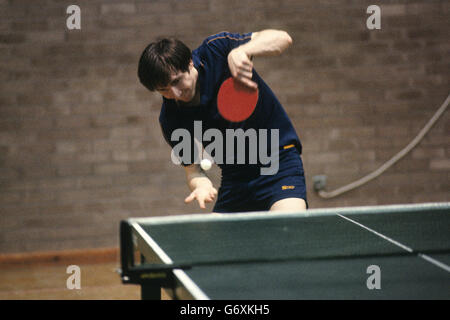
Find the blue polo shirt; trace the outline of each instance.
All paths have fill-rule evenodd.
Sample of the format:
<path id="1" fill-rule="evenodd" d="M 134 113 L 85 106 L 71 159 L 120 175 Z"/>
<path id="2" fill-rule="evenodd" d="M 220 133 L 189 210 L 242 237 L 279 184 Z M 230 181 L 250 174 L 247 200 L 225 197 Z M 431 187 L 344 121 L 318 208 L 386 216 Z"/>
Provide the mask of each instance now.
<path id="1" fill-rule="evenodd" d="M 217 96 L 220 86 L 231 74 L 228 66 L 227 57 L 231 50 L 244 44 L 250 40 L 252 33 L 238 34 L 224 32 L 211 36 L 204 40 L 202 44 L 192 52 L 193 63 L 198 72 L 198 81 L 200 92 L 200 104 L 196 106 L 179 106 L 175 100 L 163 98 L 163 102 L 159 119 L 163 134 L 169 145 L 173 148 L 181 141 L 172 141 L 172 133 L 177 129 L 184 129 L 188 131 L 192 140 L 194 139 L 194 121 L 201 121 L 201 126 L 203 133 L 209 129 L 218 129 L 223 135 L 223 158 L 214 160 L 221 167 L 223 179 L 253 175 L 259 175 L 259 168 L 264 165 L 259 161 L 255 164 L 249 164 L 249 150 L 256 150 L 249 148 L 250 141 L 246 140 L 245 149 L 247 154 L 245 164 L 238 164 L 237 159 L 226 160 L 226 129 L 241 129 L 245 132 L 249 129 L 255 129 L 257 133 L 261 129 L 266 129 L 267 148 L 271 149 L 271 129 L 278 129 L 280 154 L 288 146 L 295 147 L 300 155 L 302 147 L 300 140 L 291 122 L 281 104 L 268 86 L 254 69 L 252 80 L 258 84 L 259 95 L 257 104 L 253 113 L 247 120 L 236 123 L 228 121 L 219 114 L 217 106 Z M 183 166 L 195 163 L 199 163 L 199 152 L 192 143 L 190 161 L 182 161 Z M 211 141 L 202 141 L 205 148 Z M 237 152 L 233 152 L 235 159 Z M 263 139 L 259 134 L 258 139 Z M 271 150 L 266 150 L 269 155 Z"/>

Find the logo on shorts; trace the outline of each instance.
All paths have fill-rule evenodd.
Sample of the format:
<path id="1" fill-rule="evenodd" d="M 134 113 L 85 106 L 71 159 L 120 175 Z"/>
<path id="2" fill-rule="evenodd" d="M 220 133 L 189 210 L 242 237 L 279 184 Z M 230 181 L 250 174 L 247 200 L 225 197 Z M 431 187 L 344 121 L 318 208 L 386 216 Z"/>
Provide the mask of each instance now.
<path id="1" fill-rule="evenodd" d="M 295 186 L 282 186 L 282 190 L 296 189 L 295 188 Z"/>

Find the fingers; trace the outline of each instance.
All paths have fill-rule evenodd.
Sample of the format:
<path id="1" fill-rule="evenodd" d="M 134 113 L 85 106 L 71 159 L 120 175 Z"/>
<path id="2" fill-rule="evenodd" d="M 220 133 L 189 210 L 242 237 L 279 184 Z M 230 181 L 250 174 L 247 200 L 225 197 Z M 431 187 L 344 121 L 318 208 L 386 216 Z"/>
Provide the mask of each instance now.
<path id="1" fill-rule="evenodd" d="M 251 80 L 251 78 L 243 77 L 236 77 L 237 80 L 247 87 L 253 90 L 256 90 L 258 87 L 257 83 Z"/>
<path id="2" fill-rule="evenodd" d="M 184 199 L 185 203 L 189 203 L 193 201 L 195 199 L 197 199 L 199 205 L 201 209 L 205 209 L 206 208 L 205 204 L 205 200 L 204 197 L 199 196 L 194 190 L 189 196 Z"/>
<path id="3" fill-rule="evenodd" d="M 217 194 L 217 190 L 214 188 L 212 188 L 209 192 L 208 196 L 206 198 L 205 196 L 205 201 L 208 202 L 212 202 L 214 201 Z"/>
<path id="4" fill-rule="evenodd" d="M 252 69 L 248 70 L 249 69 L 238 69 L 238 70 L 234 76 L 233 77 L 239 81 L 241 83 L 247 87 L 251 89 L 256 90 L 258 87 L 256 82 L 252 81 L 252 78 L 253 74 Z"/>
<path id="5" fill-rule="evenodd" d="M 252 74 L 253 68 L 253 64 L 250 60 L 246 61 L 238 60 L 236 61 L 232 61 L 231 65 L 230 66 L 230 70 L 233 77 L 244 77 L 250 79 L 252 78 L 253 72 Z"/>
<path id="6" fill-rule="evenodd" d="M 205 201 L 201 198 L 197 198 L 199 205 L 201 209 L 205 209 L 206 208 L 205 203 Z"/>
<path id="7" fill-rule="evenodd" d="M 252 89 L 257 89 L 257 82 L 252 81 L 253 71 L 253 63 L 247 55 L 246 53 L 238 49 L 234 49 L 236 50 L 231 51 L 228 57 L 228 61 L 231 75 L 241 83 L 246 86 Z"/>
<path id="8" fill-rule="evenodd" d="M 186 197 L 184 201 L 186 202 L 184 203 L 189 203 L 193 201 L 196 197 L 195 192 L 193 192 L 187 197 Z"/>
<path id="9" fill-rule="evenodd" d="M 208 194 L 203 197 L 197 197 L 198 202 L 200 207 L 203 209 L 205 209 L 205 203 L 210 203 L 214 201 L 215 197 L 215 195 L 211 193 Z"/>
<path id="10" fill-rule="evenodd" d="M 206 209 L 206 203 L 210 203 L 214 201 L 217 194 L 217 190 L 215 188 L 211 188 L 211 189 L 206 191 L 204 190 L 194 190 L 189 196 L 184 199 L 185 203 L 189 203 L 196 199 L 201 209 Z"/>
<path id="11" fill-rule="evenodd" d="M 251 79 L 253 74 L 252 75 L 252 70 L 242 69 L 238 69 L 238 71 L 236 73 L 235 78 L 244 78 Z"/>

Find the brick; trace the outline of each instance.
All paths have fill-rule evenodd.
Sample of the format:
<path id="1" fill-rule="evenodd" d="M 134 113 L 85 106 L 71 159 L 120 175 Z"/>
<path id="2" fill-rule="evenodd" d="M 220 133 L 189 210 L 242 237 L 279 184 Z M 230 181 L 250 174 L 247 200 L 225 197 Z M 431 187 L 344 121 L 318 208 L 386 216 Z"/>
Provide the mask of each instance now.
<path id="1" fill-rule="evenodd" d="M 340 42 L 345 41 L 359 42 L 360 41 L 368 41 L 369 39 L 369 32 L 365 31 L 365 32 L 354 33 L 346 32 L 340 32 L 335 35 L 335 39 Z"/>
<path id="2" fill-rule="evenodd" d="M 127 164 L 99 164 L 101 165 L 96 165 L 94 171 L 96 174 L 103 175 L 107 175 L 124 174 L 128 172 L 128 168 Z"/>
<path id="3" fill-rule="evenodd" d="M 28 192 L 24 195 L 22 200 L 25 205 L 30 204 L 41 203 L 45 203 L 54 202 L 56 198 L 55 197 L 55 192 L 52 192 L 48 190 L 44 191 L 46 192 L 38 191 L 32 192 Z"/>
<path id="4" fill-rule="evenodd" d="M 60 118 L 56 118 L 55 121 L 56 128 L 63 128 L 67 129 L 80 128 L 86 128 L 90 126 L 91 121 L 90 119 L 86 117 L 82 117 L 68 116 L 69 117 Z"/>
<path id="5" fill-rule="evenodd" d="M 434 159 L 436 160 L 431 160 L 430 165 L 430 169 L 433 170 L 450 170 L 450 160 L 448 159 Z"/>
<path id="6" fill-rule="evenodd" d="M 136 12 L 136 8 L 134 3 L 114 3 L 110 4 L 102 4 L 100 8 L 100 12 L 102 15 L 117 14 L 133 14 Z"/>
<path id="7" fill-rule="evenodd" d="M 75 151 L 77 151 L 76 143 L 74 142 L 58 142 L 56 145 L 56 152 L 59 153 L 64 154 L 71 153 L 75 153 Z"/>
<path id="8" fill-rule="evenodd" d="M 356 149 L 349 151 L 341 150 L 340 155 L 341 158 L 345 161 L 357 161 L 361 162 L 370 161 L 374 161 L 376 157 L 376 152 L 372 150 L 362 151 L 359 149 L 354 148 Z"/>
<path id="9" fill-rule="evenodd" d="M 172 10 L 172 3 L 168 1 L 156 1 L 152 2 L 140 2 L 136 3 L 136 10 L 138 13 L 145 14 L 147 17 L 149 13 L 150 14 L 170 13 Z"/>
<path id="10" fill-rule="evenodd" d="M 193 1 L 185 2 L 175 2 L 173 8 L 174 11 L 177 12 L 207 12 L 209 11 L 210 3 L 210 1 L 206 0 L 191 0 Z"/>
<path id="11" fill-rule="evenodd" d="M 69 113 L 75 115 L 96 115 L 100 114 L 105 113 L 107 109 L 106 106 L 101 103 L 100 104 L 101 99 L 99 99 L 99 103 L 94 103 L 92 97 L 96 95 L 95 93 L 93 96 L 89 95 L 89 98 L 85 98 L 90 100 L 90 102 L 83 102 L 78 100 L 80 99 L 67 99 L 69 104 L 72 105 L 67 109 L 65 109 L 64 113 Z M 61 103 L 63 108 L 65 104 L 66 103 Z"/>
<path id="12" fill-rule="evenodd" d="M 353 55 L 349 55 L 339 58 L 340 65 L 344 66 L 345 67 L 350 67 L 359 66 L 364 64 L 367 58 L 359 54 L 355 54 Z"/>
<path id="13" fill-rule="evenodd" d="M 45 20 L 30 20 L 26 19 L 28 20 L 22 20 L 20 21 L 18 20 L 11 22 L 11 29 L 12 29 L 17 32 L 18 31 L 24 32 L 35 31 L 47 31 L 49 30 L 49 26 L 47 21 Z"/>
<path id="14" fill-rule="evenodd" d="M 16 44 L 23 43 L 25 40 L 25 35 L 20 33 L 11 33 L 7 34 L 3 33 L 4 34 L 0 34 L 0 43 L 5 44 Z"/>
<path id="15" fill-rule="evenodd" d="M 113 160 L 116 161 L 120 162 L 137 161 L 142 161 L 147 159 L 147 153 L 144 151 L 137 150 L 135 151 L 117 151 L 113 152 Z"/>
<path id="16" fill-rule="evenodd" d="M 388 137 L 391 139 L 395 137 L 409 137 L 410 135 L 410 131 L 407 127 L 395 125 L 396 126 L 386 126 L 386 125 L 375 129 L 376 133 L 381 136 Z"/>
<path id="17" fill-rule="evenodd" d="M 423 95 L 421 91 L 419 90 L 403 90 L 399 92 L 392 93 L 392 95 L 394 99 L 403 100 L 414 100 L 414 101 L 421 98 Z"/>
<path id="18" fill-rule="evenodd" d="M 96 152 L 108 151 L 119 150 L 127 150 L 128 148 L 128 141 L 125 139 L 97 139 L 92 142 L 93 146 L 93 151 Z"/>
<path id="19" fill-rule="evenodd" d="M 47 177 L 47 178 L 43 179 L 38 182 L 38 186 L 39 190 L 52 190 L 71 189 L 75 187 L 76 187 L 76 181 L 72 178 L 53 178 L 51 179 Z"/>
<path id="20" fill-rule="evenodd" d="M 78 158 L 81 163 L 103 163 L 111 160 L 111 157 L 109 153 L 105 152 L 101 153 L 97 152 L 98 153 L 87 153 L 79 155 Z"/>
<path id="21" fill-rule="evenodd" d="M 1 193 L 0 194 L 0 202 L 7 205 L 9 204 L 18 203 L 23 200 L 20 194 L 11 192 L 3 192 Z"/>
<path id="22" fill-rule="evenodd" d="M 125 127 L 116 127 L 111 130 L 111 137 L 112 139 L 119 138 L 133 138 L 140 137 L 144 136 L 144 130 L 143 128 Z"/>
<path id="23" fill-rule="evenodd" d="M 434 158 L 444 158 L 445 156 L 445 149 L 443 148 L 424 148 L 420 147 L 415 149 L 412 152 L 412 157 L 417 159 Z"/>
<path id="24" fill-rule="evenodd" d="M 309 94 L 288 94 L 284 95 L 286 105 L 287 104 L 295 103 L 298 104 L 305 104 L 318 103 L 321 96 L 317 93 L 312 94 L 308 93 Z"/>
<path id="25" fill-rule="evenodd" d="M 170 153 L 162 160 L 156 159 L 152 159 L 152 161 L 138 161 L 129 163 L 130 172 L 134 174 L 145 174 L 149 173 L 151 174 L 155 174 L 155 172 L 163 172 L 166 170 L 179 170 L 175 168 L 179 167 L 180 170 L 183 170 L 180 166 L 173 164 L 170 157 Z"/>
<path id="26" fill-rule="evenodd" d="M 339 91 L 335 92 L 325 92 L 321 94 L 320 98 L 320 102 L 325 103 L 347 102 L 355 102 L 359 101 L 359 96 L 357 92 L 351 91 Z"/>
<path id="27" fill-rule="evenodd" d="M 434 4 L 431 0 L 430 3 L 425 2 L 421 3 L 420 2 L 416 3 L 411 3 L 406 6 L 406 12 L 408 15 L 415 14 L 438 14 L 442 13 L 441 10 L 441 6 L 434 2 Z"/>
<path id="28" fill-rule="evenodd" d="M 413 195 L 412 198 L 412 202 L 417 203 L 438 202 L 449 202 L 450 200 L 450 196 L 449 198 L 448 192 L 433 192 L 435 193 L 417 194 Z"/>
<path id="29" fill-rule="evenodd" d="M 39 44 L 46 43 L 62 43 L 65 39 L 64 29 L 62 28 L 58 31 L 47 31 L 41 32 L 35 31 L 26 33 L 26 41 L 29 43 L 41 43 Z"/>
<path id="30" fill-rule="evenodd" d="M 441 31 L 438 29 L 417 29 L 415 30 L 410 30 L 407 32 L 407 36 L 412 39 L 421 38 L 425 38 L 428 40 L 431 38 L 438 37 L 441 35 Z"/>
<path id="31" fill-rule="evenodd" d="M 59 176 L 63 176 L 61 177 L 70 176 L 77 176 L 81 175 L 82 176 L 92 174 L 93 170 L 90 164 L 69 164 L 71 163 L 64 165 L 60 165 L 56 168 L 58 177 Z"/>
<path id="32" fill-rule="evenodd" d="M 82 189 L 91 188 L 106 187 L 111 186 L 113 185 L 112 181 L 113 181 L 112 177 L 108 176 L 96 176 L 92 177 L 83 177 L 77 178 L 76 183 L 77 187 Z"/>
<path id="33" fill-rule="evenodd" d="M 18 94 L 17 96 L 17 100 L 18 104 L 22 105 L 41 106 L 47 106 L 51 104 L 52 102 L 52 97 L 49 92 L 32 91 L 28 91 L 28 94 Z"/>
<path id="34" fill-rule="evenodd" d="M 304 63 L 303 68 L 307 69 L 311 69 L 329 67 L 335 67 L 336 65 L 336 58 L 334 57 L 312 57 L 314 58 L 309 58 L 305 59 Z"/>
<path id="35" fill-rule="evenodd" d="M 422 48 L 422 44 L 420 42 L 416 41 L 396 41 L 393 46 L 393 49 L 403 52 L 412 52 L 410 51 L 418 50 Z"/>
<path id="36" fill-rule="evenodd" d="M 392 168 L 397 172 L 408 173 L 406 172 L 423 171 L 429 170 L 430 165 L 428 160 L 426 159 L 417 159 L 411 160 L 411 158 L 409 157 L 405 157 L 394 165 Z"/>
<path id="37" fill-rule="evenodd" d="M 389 4 L 391 5 L 385 4 L 384 4 L 380 6 L 381 10 L 381 13 L 382 17 L 386 17 L 404 15 L 406 12 L 406 5 L 394 4 Z"/>
<path id="38" fill-rule="evenodd" d="M 328 153 L 325 152 L 318 155 L 314 156 L 313 160 L 317 163 L 335 163 L 339 162 L 341 158 L 339 153 L 332 153 L 328 152 Z"/>
<path id="39" fill-rule="evenodd" d="M 146 189 L 147 188 L 151 188 L 152 182 L 152 178 L 146 175 L 129 175 L 127 176 L 116 176 L 112 177 L 114 185 L 127 186 L 131 186 L 144 185 Z M 147 190 L 147 194 L 149 194 L 148 192 Z"/>
<path id="40" fill-rule="evenodd" d="M 128 123 L 127 118 L 123 116 L 119 115 L 98 115 L 97 117 L 96 115 L 92 121 L 92 125 L 96 127 L 110 127 L 121 126 Z"/>

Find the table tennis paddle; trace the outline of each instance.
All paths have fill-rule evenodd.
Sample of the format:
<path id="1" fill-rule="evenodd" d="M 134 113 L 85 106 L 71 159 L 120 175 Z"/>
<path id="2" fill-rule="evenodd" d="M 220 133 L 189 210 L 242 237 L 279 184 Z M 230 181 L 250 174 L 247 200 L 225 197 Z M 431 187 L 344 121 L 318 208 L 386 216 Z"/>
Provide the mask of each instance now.
<path id="1" fill-rule="evenodd" d="M 258 99 L 258 89 L 253 89 L 248 87 L 231 77 L 229 77 L 224 81 L 219 89 L 217 101 L 218 110 L 222 117 L 231 122 L 240 122 L 249 118 L 252 114 L 256 106 Z"/>

